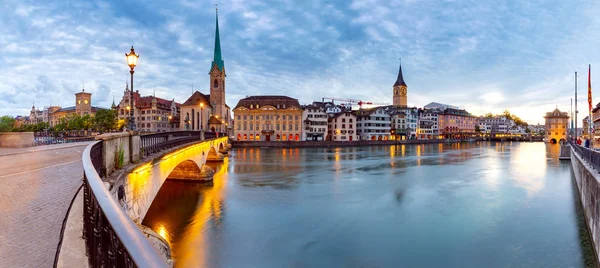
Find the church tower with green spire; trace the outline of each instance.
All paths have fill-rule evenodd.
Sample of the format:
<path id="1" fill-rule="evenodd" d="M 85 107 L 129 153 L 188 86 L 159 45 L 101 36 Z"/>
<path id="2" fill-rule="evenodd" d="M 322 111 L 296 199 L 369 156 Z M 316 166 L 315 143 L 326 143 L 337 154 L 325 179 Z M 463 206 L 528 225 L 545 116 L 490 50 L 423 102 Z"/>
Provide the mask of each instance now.
<path id="1" fill-rule="evenodd" d="M 210 77 L 210 98 L 211 106 L 214 107 L 213 115 L 218 115 L 219 120 L 229 120 L 228 108 L 225 102 L 225 84 L 226 74 L 223 60 L 221 51 L 219 30 L 218 21 L 218 8 L 216 11 L 216 28 L 215 37 L 214 56 L 209 73 Z"/>

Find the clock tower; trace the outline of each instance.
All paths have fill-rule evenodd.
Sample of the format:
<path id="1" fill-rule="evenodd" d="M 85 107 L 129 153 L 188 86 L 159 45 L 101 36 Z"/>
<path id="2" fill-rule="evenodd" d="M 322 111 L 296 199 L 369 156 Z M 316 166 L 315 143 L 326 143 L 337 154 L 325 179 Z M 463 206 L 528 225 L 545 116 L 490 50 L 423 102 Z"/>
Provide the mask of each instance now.
<path id="1" fill-rule="evenodd" d="M 401 67 L 401 62 L 400 65 L 398 74 L 397 79 L 393 86 L 393 105 L 396 106 L 401 106 L 406 107 L 407 105 L 407 86 L 403 78 L 402 68 Z"/>
<path id="2" fill-rule="evenodd" d="M 91 103 L 91 95 L 93 94 L 86 92 L 83 88 L 82 91 L 75 94 L 76 98 L 76 104 L 75 106 L 77 115 L 83 116 L 87 114 L 92 114 Z"/>

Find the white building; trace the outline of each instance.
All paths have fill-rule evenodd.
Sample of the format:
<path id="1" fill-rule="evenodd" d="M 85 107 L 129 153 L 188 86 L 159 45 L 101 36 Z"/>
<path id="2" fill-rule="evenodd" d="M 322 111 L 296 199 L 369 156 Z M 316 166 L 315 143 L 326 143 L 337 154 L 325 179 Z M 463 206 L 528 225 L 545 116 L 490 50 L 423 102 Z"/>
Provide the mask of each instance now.
<path id="1" fill-rule="evenodd" d="M 324 141 L 328 132 L 328 119 L 329 117 L 325 110 L 323 106 L 312 104 L 303 107 L 304 109 L 302 116 L 303 121 L 302 141 Z"/>
<path id="2" fill-rule="evenodd" d="M 356 116 L 351 112 L 348 111 L 335 114 L 329 117 L 328 122 L 328 131 L 327 140 L 334 141 L 357 141 L 356 128 Z"/>
<path id="3" fill-rule="evenodd" d="M 385 107 L 375 107 L 377 108 L 363 109 L 355 111 L 357 123 L 356 125 L 358 137 L 362 140 L 386 140 L 390 139 L 391 133 L 391 120 L 390 115 L 386 112 Z"/>
<path id="4" fill-rule="evenodd" d="M 424 110 L 421 110 L 419 115 L 418 122 L 418 128 L 417 139 L 435 139 L 439 138 L 438 116 L 439 110 L 435 109 L 428 109 Z"/>
<path id="5" fill-rule="evenodd" d="M 418 109 L 415 107 L 411 108 L 398 106 L 387 106 L 386 109 L 391 118 L 391 134 L 394 139 L 398 140 L 411 139 L 415 139 L 417 135 L 417 130 L 419 114 Z"/>
<path id="6" fill-rule="evenodd" d="M 513 129 L 516 125 L 513 120 L 501 115 L 502 116 L 486 117 L 480 117 L 478 122 L 481 133 L 489 134 L 492 133 L 502 134 L 511 133 L 510 129 Z"/>

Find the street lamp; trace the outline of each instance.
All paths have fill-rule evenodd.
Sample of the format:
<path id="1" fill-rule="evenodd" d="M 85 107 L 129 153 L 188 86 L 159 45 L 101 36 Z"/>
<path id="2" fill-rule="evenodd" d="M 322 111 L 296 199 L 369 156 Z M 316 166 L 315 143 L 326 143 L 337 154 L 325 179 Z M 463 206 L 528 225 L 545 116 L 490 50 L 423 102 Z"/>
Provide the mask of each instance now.
<path id="1" fill-rule="evenodd" d="M 135 131 L 135 123 L 133 103 L 133 79 L 134 69 L 137 64 L 138 59 L 140 55 L 136 55 L 133 46 L 132 46 L 129 54 L 125 54 L 127 63 L 130 68 L 131 80 L 130 98 L 129 99 L 131 110 L 130 108 L 129 115 L 128 126 L 131 131 Z"/>
<path id="2" fill-rule="evenodd" d="M 203 130 L 203 108 L 204 104 L 202 101 L 200 104 L 201 111 L 200 114 L 200 122 L 201 130 Z"/>

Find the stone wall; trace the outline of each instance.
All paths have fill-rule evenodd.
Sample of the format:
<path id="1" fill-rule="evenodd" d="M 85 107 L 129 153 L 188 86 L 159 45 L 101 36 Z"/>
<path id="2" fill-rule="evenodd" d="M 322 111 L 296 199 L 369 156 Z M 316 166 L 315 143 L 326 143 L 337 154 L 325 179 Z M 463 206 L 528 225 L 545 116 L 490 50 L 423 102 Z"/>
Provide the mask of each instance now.
<path id="1" fill-rule="evenodd" d="M 4 132 L 0 134 L 0 147 L 11 148 L 18 148 L 29 147 L 33 146 L 34 138 L 34 132 Z"/>
<path id="2" fill-rule="evenodd" d="M 592 238 L 597 262 L 600 258 L 598 254 L 600 247 L 600 173 L 594 169 L 585 161 L 571 148 L 571 162 L 576 181 L 580 200 L 583 208 L 588 229 Z M 600 263 L 596 264 L 600 267 Z"/>

